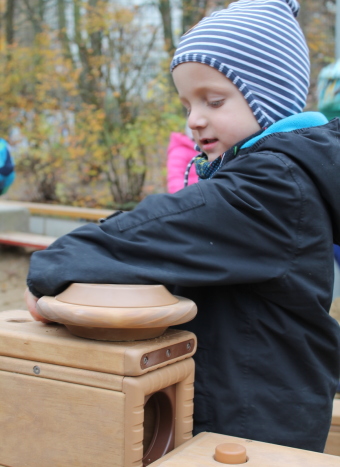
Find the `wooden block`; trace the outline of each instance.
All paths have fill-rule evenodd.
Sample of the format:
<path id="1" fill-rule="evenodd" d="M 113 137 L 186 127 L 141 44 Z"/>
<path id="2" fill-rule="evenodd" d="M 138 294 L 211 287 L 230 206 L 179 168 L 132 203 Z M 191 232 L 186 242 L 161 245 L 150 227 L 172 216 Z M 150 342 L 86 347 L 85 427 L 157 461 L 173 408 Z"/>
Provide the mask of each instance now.
<path id="1" fill-rule="evenodd" d="M 54 467 L 77 466 L 103 466 L 123 465 L 124 449 L 124 407 L 125 397 L 123 393 L 41 378 L 0 371 L 0 389 L 2 409 L 0 413 L 1 463 L 10 466 L 45 467 L 49 465 Z"/>
<path id="2" fill-rule="evenodd" d="M 73 336 L 63 325 L 55 324 L 47 325 L 34 321 L 28 311 L 22 310 L 0 312 L 0 355 L 5 356 L 66 366 L 82 369 L 119 375 L 134 376 L 140 375 L 175 362 L 192 356 L 196 350 L 196 338 L 194 334 L 186 331 L 169 329 L 160 337 L 144 341 L 124 342 L 100 342 Z M 168 357 L 166 351 L 171 348 L 170 357 Z"/>
<path id="3" fill-rule="evenodd" d="M 194 365 L 192 358 L 175 363 L 138 377 L 124 377 L 111 375 L 111 380 L 103 375 L 86 375 L 87 371 L 39 363 L 25 362 L 20 359 L 1 357 L 0 365 L 9 371 L 0 370 L 0 436 L 1 442 L 0 463 L 10 467 L 45 467 L 49 465 L 56 467 L 72 466 L 87 467 L 143 467 L 143 459 L 150 446 L 144 443 L 144 429 L 146 400 L 157 395 L 165 389 L 173 388 L 175 404 L 171 419 L 171 425 L 166 433 L 165 440 L 158 436 L 161 430 L 157 424 L 151 427 L 150 444 L 164 443 L 162 447 L 166 453 L 169 447 L 168 438 L 171 442 L 171 447 L 176 447 L 191 438 L 192 428 Z M 155 453 L 152 445 L 148 459 L 155 460 Z M 82 384 L 92 377 L 91 386 Z M 161 410 L 158 419 L 158 424 L 164 415 Z M 103 377 L 104 388 L 94 386 L 99 386 Z M 106 389 L 111 385 L 118 390 Z"/>
<path id="4" fill-rule="evenodd" d="M 193 423 L 193 399 L 194 365 L 193 359 L 188 357 L 195 351 L 196 341 L 192 333 L 170 329 L 163 337 L 142 342 L 99 342 L 73 336 L 61 325 L 47 325 L 34 321 L 28 312 L 23 310 L 14 310 L 0 313 L 0 464 L 9 467 L 144 467 L 171 449 L 180 445 L 191 438 Z M 166 351 L 169 347 L 173 350 L 181 349 L 167 357 Z M 192 348 L 187 349 L 187 342 L 192 342 Z"/>
<path id="5" fill-rule="evenodd" d="M 340 459 L 334 456 L 281 446 L 212 433 L 201 433 L 162 458 L 151 464 L 151 467 L 216 467 L 226 465 L 218 462 L 214 459 L 215 447 L 220 444 L 225 443 L 234 443 L 242 445 L 246 448 L 248 460 L 246 464 L 241 464 L 252 467 L 340 467 Z"/>

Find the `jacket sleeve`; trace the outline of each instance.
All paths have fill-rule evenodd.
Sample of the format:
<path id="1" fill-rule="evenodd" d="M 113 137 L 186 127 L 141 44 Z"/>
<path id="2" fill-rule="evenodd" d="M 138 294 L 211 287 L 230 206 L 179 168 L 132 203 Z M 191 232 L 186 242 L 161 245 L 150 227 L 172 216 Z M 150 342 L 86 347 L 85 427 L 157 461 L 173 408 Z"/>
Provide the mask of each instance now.
<path id="1" fill-rule="evenodd" d="M 227 164 L 212 179 L 193 185 L 172 195 L 164 194 L 148 196 L 132 211 L 108 218 L 103 224 L 87 224 L 60 238 L 47 249 L 33 253 L 27 282 L 32 293 L 37 296 L 58 294 L 72 282 L 144 284 L 157 283 L 196 286 L 250 283 L 266 281 L 283 275 L 296 249 L 301 213 L 301 189 L 287 166 L 277 156 L 256 154 L 250 157 L 241 156 Z"/>

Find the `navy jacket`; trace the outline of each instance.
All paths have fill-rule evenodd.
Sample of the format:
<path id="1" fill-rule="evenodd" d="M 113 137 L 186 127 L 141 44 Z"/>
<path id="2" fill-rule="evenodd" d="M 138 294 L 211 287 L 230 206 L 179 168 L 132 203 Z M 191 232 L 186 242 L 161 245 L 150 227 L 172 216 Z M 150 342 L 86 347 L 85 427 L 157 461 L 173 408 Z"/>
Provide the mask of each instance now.
<path id="1" fill-rule="evenodd" d="M 88 224 L 59 239 L 46 250 L 33 254 L 27 284 L 35 296 L 58 294 L 72 282 L 99 283 L 164 283 L 175 293 L 193 299 L 198 307 L 197 318 L 181 327 L 195 332 L 198 338 L 198 350 L 196 356 L 195 409 L 195 432 L 208 431 L 317 451 L 323 450 L 331 419 L 332 401 L 339 378 L 340 331 L 338 323 L 329 316 L 333 284 L 333 243 L 340 243 L 340 121 L 336 119 L 325 125 L 260 135 L 249 147 L 227 152 L 223 165 L 212 179 L 190 186 L 176 193 L 149 196 L 131 212 L 113 216 L 100 225 Z"/>

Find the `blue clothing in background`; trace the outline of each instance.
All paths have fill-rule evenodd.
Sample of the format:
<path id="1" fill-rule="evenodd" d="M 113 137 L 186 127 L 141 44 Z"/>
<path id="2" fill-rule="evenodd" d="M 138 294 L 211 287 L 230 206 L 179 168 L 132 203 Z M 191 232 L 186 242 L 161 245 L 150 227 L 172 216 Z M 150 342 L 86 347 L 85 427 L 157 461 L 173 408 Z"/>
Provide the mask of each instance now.
<path id="1" fill-rule="evenodd" d="M 15 178 L 14 166 L 14 162 L 10 152 L 8 143 L 3 139 L 0 138 L 0 195 L 6 193 L 10 186 L 13 182 Z"/>
<path id="2" fill-rule="evenodd" d="M 338 245 L 334 245 L 334 256 L 337 263 L 340 268 L 340 246 Z"/>

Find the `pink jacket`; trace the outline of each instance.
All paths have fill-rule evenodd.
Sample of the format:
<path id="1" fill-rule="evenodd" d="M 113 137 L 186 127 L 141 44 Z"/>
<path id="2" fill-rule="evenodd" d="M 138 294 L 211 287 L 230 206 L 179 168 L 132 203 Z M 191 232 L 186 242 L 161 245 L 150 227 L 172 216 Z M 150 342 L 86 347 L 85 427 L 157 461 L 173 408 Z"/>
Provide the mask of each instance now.
<path id="1" fill-rule="evenodd" d="M 188 164 L 193 157 L 199 153 L 194 149 L 195 143 L 187 136 L 181 133 L 173 132 L 170 137 L 167 154 L 168 154 L 167 163 L 167 184 L 169 193 L 173 193 L 183 188 L 184 188 L 184 175 Z M 198 182 L 198 177 L 195 170 L 195 166 L 193 164 L 189 172 L 188 185 Z"/>

